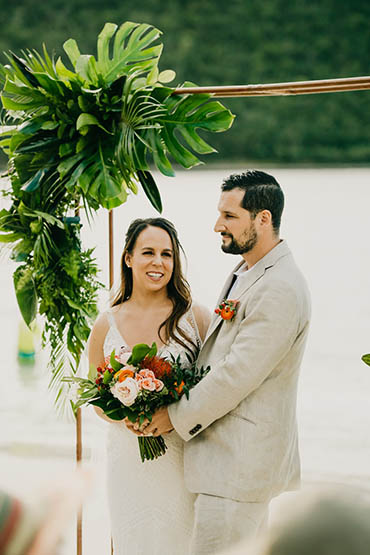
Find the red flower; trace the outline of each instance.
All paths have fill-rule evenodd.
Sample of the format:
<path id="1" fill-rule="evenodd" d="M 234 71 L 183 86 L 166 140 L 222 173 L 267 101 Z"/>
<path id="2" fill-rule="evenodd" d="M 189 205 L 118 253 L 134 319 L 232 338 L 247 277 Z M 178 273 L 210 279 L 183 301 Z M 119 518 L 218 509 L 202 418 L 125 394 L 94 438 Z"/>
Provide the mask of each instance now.
<path id="1" fill-rule="evenodd" d="M 103 375 L 108 368 L 109 370 L 109 365 L 107 360 L 105 360 L 101 366 L 97 367 L 97 373 Z"/>
<path id="2" fill-rule="evenodd" d="M 171 374 L 172 368 L 171 364 L 166 360 L 159 357 L 155 356 L 150 358 L 146 357 L 141 363 L 141 368 L 151 370 L 155 375 L 157 379 L 161 379 L 164 375 L 168 376 Z"/>

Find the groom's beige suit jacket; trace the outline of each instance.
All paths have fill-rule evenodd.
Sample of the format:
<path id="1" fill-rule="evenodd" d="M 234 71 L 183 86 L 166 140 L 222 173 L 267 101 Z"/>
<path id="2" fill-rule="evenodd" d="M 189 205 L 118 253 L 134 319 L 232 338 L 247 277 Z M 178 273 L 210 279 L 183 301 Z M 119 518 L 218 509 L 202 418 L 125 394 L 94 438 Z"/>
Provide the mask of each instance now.
<path id="1" fill-rule="evenodd" d="M 296 265 L 286 242 L 282 241 L 247 271 L 233 296 L 239 303 L 235 317 L 230 321 L 223 321 L 220 316 L 214 315 L 198 359 L 198 365 L 210 365 L 211 370 L 190 393 L 190 400 L 184 398 L 169 407 L 169 414 L 176 431 L 185 441 L 184 466 L 186 485 L 191 492 L 208 494 L 246 502 L 263 502 L 288 489 L 293 489 L 299 485 L 300 473 L 296 416 L 297 381 L 308 330 L 310 315 L 310 300 L 305 280 Z M 233 275 L 231 274 L 219 298 L 220 303 L 227 295 Z"/>

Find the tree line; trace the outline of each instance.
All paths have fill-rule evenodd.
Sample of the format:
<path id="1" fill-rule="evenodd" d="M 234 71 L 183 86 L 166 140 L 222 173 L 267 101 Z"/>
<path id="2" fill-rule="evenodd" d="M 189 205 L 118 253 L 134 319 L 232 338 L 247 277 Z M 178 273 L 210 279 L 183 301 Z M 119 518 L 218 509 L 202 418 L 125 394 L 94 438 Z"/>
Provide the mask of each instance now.
<path id="1" fill-rule="evenodd" d="M 41 3 L 30 0 L 19 0 L 13 3 L 0 0 L 0 51 L 20 51 L 27 48 L 41 51 L 43 41 L 56 56 L 62 55 L 62 43 L 71 37 L 76 39 L 83 53 L 95 53 L 97 35 L 107 20 L 119 24 L 127 20 L 150 23 L 162 31 L 164 48 L 161 60 L 161 69 L 175 69 L 177 76 L 171 87 L 190 80 L 198 85 L 236 85 L 360 76 L 369 74 L 370 4 L 367 0 L 302 0 L 294 2 L 283 0 L 237 0 L 227 3 L 221 0 L 174 0 L 164 3 L 153 0 L 110 0 L 107 4 L 97 0 L 49 0 Z M 370 151 L 370 126 L 366 124 L 370 106 L 370 91 L 288 97 L 225 99 L 221 101 L 237 116 L 231 131 L 211 137 L 220 154 L 212 158 L 218 162 L 226 161 L 282 163 L 368 164 Z M 7 63 L 2 54 L 1 63 Z"/>

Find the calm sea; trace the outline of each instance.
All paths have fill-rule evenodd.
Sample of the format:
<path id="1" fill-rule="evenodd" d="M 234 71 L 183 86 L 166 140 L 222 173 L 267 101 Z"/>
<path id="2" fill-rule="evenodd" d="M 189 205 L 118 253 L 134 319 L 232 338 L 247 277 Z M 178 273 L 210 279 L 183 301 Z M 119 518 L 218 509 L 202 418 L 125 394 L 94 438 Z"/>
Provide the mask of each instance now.
<path id="1" fill-rule="evenodd" d="M 303 476 L 306 481 L 330 481 L 368 485 L 370 477 L 370 369 L 361 360 L 361 355 L 370 351 L 370 295 L 369 291 L 370 257 L 369 241 L 370 233 L 370 169 L 271 169 L 266 169 L 277 178 L 286 194 L 286 204 L 281 234 L 287 241 L 307 279 L 312 294 L 313 314 L 310 336 L 303 364 L 299 390 L 298 407 Z M 8 261 L 6 251 L 1 258 L 0 290 L 1 294 L 0 337 L 0 451 L 28 458 L 35 452 L 63 457 L 71 457 L 74 445 L 74 427 L 72 422 L 57 416 L 53 406 L 53 396 L 47 389 L 48 377 L 46 371 L 47 354 L 38 350 L 35 365 L 21 365 L 17 359 L 20 316 L 13 291 L 12 274 L 16 266 Z M 164 205 L 163 215 L 175 223 L 187 255 L 187 273 L 195 299 L 213 309 L 220 289 L 226 276 L 236 262 L 236 257 L 223 254 L 220 249 L 220 238 L 213 232 L 220 183 L 228 174 L 238 172 L 240 168 L 228 168 L 221 170 L 195 170 L 180 173 L 173 179 L 156 175 Z M 126 229 L 134 218 L 155 215 L 154 211 L 141 193 L 114 211 L 114 241 L 115 263 L 117 269 Z M 96 255 L 102 270 L 101 278 L 106 284 L 108 279 L 108 228 L 107 213 L 101 210 L 90 227 L 85 221 L 82 233 L 85 246 L 96 247 Z M 88 447 L 94 440 L 94 423 L 89 421 L 85 427 L 84 440 Z M 105 306 L 107 295 L 102 293 L 101 308 Z"/>

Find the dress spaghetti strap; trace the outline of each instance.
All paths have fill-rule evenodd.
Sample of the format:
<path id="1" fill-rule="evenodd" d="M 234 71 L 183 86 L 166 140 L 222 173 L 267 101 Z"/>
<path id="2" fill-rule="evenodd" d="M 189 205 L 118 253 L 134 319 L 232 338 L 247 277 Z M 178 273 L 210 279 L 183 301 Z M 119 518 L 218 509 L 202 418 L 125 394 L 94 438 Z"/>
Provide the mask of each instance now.
<path id="1" fill-rule="evenodd" d="M 127 347 L 126 341 L 125 340 L 118 329 L 114 315 L 111 308 L 106 311 L 107 318 L 110 326 L 110 328 L 109 329 L 119 341 L 122 345 L 122 347 Z"/>
<path id="2" fill-rule="evenodd" d="M 196 337 L 197 347 L 200 349 L 202 346 L 202 340 L 201 340 L 198 328 L 193 311 L 192 306 L 189 311 L 190 322 L 189 322 L 195 332 Z"/>
<path id="3" fill-rule="evenodd" d="M 107 317 L 109 324 L 111 328 L 116 328 L 115 321 L 111 309 L 108 309 L 106 312 Z"/>

